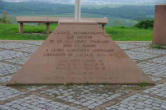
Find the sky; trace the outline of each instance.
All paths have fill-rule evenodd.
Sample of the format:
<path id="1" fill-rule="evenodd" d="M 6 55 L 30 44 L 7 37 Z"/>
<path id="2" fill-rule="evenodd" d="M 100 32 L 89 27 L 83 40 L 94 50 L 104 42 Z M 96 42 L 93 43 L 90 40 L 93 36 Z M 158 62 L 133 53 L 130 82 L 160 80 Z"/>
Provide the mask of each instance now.
<path id="1" fill-rule="evenodd" d="M 97 5 L 104 4 L 155 4 L 166 3 L 166 0 L 81 0 L 82 4 L 99 4 Z M 74 4 L 74 1 L 76 0 L 4 0 L 2 1 L 14 2 L 18 2 L 33 1 L 37 1 L 35 2 L 39 1 L 46 2 L 55 3 L 70 4 Z"/>

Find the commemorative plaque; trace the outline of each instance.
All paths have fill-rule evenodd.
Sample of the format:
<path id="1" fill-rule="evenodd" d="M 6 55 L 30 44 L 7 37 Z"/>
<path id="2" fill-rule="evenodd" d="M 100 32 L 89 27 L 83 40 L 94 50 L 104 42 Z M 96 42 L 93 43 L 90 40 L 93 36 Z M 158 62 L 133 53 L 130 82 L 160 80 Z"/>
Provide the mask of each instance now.
<path id="1" fill-rule="evenodd" d="M 74 23 L 60 22 L 59 25 L 54 32 L 52 32 L 48 38 L 31 57 L 23 66 L 14 76 L 9 83 L 9 85 L 22 84 L 81 84 L 85 84 L 89 83 L 94 84 L 102 83 L 117 84 L 138 84 L 144 82 L 151 84 L 152 82 L 142 70 L 138 68 L 136 64 L 118 47 L 116 43 L 111 40 L 109 36 L 105 33 L 103 29 L 99 28 L 97 23 L 94 22 L 90 23 Z"/>

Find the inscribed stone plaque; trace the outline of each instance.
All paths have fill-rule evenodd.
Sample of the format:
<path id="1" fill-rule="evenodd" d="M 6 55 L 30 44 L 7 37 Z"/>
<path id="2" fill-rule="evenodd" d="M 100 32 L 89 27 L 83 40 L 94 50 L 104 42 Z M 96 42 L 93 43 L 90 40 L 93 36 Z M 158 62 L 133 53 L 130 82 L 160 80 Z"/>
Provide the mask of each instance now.
<path id="1" fill-rule="evenodd" d="M 61 84 L 76 83 L 74 84 L 83 83 L 92 83 L 94 84 L 99 83 L 122 84 L 137 84 L 141 82 L 146 82 L 151 84 L 152 82 L 143 72 L 142 70 L 137 67 L 135 63 L 131 60 L 129 58 L 110 38 L 96 23 L 60 23 L 54 32 L 50 34 L 48 38 L 37 51 L 37 52 L 33 54 L 29 61 L 27 61 L 19 71 L 15 75 L 9 83 L 9 84 Z"/>

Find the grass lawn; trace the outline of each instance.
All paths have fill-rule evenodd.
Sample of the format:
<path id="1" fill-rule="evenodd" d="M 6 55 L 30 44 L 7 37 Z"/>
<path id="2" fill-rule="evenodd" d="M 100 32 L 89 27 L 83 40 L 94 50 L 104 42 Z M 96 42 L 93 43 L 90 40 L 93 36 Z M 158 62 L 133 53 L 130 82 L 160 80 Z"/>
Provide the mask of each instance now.
<path id="1" fill-rule="evenodd" d="M 44 40 L 48 37 L 45 33 L 46 30 L 46 26 L 44 25 L 24 25 L 24 34 L 19 34 L 18 31 L 18 25 L 14 24 L 0 24 L 0 40 Z M 151 29 L 142 29 L 131 27 L 106 27 L 106 32 L 110 35 L 113 40 L 118 41 L 151 41 L 152 39 L 152 34 L 153 30 Z M 57 26 L 57 24 L 53 24 L 50 26 L 50 30 L 53 31 Z M 30 34 L 32 33 L 43 33 L 41 34 Z"/>
<path id="2" fill-rule="evenodd" d="M 106 31 L 108 35 L 109 34 L 112 39 L 116 41 L 151 41 L 152 39 L 153 29 L 143 29 L 132 27 L 106 27 Z"/>
<path id="3" fill-rule="evenodd" d="M 22 34 L 18 33 L 19 32 L 18 28 L 19 28 L 17 24 L 0 24 L 0 40 L 45 40 L 47 37 L 46 33 L 45 35 L 46 27 L 45 25 L 24 25 L 24 32 L 26 33 Z M 56 28 L 57 24 L 54 24 L 50 25 L 50 30 L 52 31 Z M 40 34 L 30 34 L 32 33 L 42 33 Z"/>

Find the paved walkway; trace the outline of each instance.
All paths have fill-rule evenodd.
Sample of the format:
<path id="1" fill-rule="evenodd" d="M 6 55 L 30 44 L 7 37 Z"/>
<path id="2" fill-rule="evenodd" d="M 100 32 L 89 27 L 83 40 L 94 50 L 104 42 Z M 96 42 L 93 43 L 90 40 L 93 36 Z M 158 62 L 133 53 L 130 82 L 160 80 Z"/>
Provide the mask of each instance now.
<path id="1" fill-rule="evenodd" d="M 123 85 L 125 86 L 101 85 L 67 85 L 45 86 L 28 86 L 8 87 L 4 85 L 10 80 L 12 76 L 24 63 L 41 44 L 43 42 L 37 41 L 0 41 L 0 110 L 87 110 L 91 109 L 96 110 L 140 110 L 144 109 L 149 110 L 166 110 L 166 49 L 153 49 L 149 48 L 150 43 L 146 42 L 119 42 L 118 45 L 135 61 L 136 61 L 139 66 L 143 69 L 145 73 L 149 75 L 155 83 L 155 86 L 150 86 L 146 87 Z"/>

